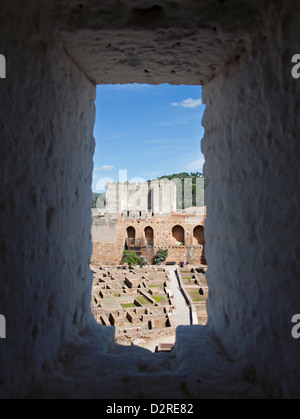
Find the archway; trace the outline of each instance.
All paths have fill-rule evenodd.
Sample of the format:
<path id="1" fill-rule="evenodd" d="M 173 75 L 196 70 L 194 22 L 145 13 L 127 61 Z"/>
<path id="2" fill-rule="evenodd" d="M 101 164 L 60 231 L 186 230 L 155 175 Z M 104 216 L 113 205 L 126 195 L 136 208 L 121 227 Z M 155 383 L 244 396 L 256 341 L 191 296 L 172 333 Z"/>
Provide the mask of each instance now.
<path id="1" fill-rule="evenodd" d="M 173 226 L 172 233 L 173 243 L 180 245 L 185 243 L 185 231 L 183 227 L 179 225 L 178 225 L 174 227 Z"/>
<path id="2" fill-rule="evenodd" d="M 130 240 L 135 240 L 136 236 L 136 231 L 134 227 L 131 226 L 127 228 L 127 238 Z"/>
<path id="3" fill-rule="evenodd" d="M 144 235 L 148 245 L 153 245 L 154 237 L 154 231 L 152 227 L 148 226 L 144 229 Z"/>
<path id="4" fill-rule="evenodd" d="M 193 231 L 193 245 L 204 245 L 205 242 L 204 237 L 204 227 L 202 226 L 196 226 Z"/>

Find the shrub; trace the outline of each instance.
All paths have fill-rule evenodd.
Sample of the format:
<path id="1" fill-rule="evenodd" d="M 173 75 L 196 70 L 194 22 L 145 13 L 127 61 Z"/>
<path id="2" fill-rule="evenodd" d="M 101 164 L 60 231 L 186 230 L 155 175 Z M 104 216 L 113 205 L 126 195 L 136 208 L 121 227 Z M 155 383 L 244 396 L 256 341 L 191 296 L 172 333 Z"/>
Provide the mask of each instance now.
<path id="1" fill-rule="evenodd" d="M 148 265 L 148 262 L 146 258 L 142 256 L 139 260 L 139 265 L 140 267 L 144 267 L 144 266 Z"/>
<path id="2" fill-rule="evenodd" d="M 125 250 L 123 256 L 122 262 L 128 264 L 129 268 L 133 268 L 135 266 L 139 263 L 140 259 L 135 252 L 129 250 Z"/>
<path id="3" fill-rule="evenodd" d="M 168 250 L 159 249 L 156 254 L 156 255 L 154 259 L 154 263 L 155 265 L 159 265 L 163 263 L 167 258 L 168 254 Z"/>

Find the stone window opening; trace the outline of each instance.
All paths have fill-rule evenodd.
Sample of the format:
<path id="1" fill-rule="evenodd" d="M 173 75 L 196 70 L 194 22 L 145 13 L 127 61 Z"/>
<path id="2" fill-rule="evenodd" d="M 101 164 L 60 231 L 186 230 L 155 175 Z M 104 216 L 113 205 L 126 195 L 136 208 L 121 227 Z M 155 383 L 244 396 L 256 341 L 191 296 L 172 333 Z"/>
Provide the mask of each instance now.
<path id="1" fill-rule="evenodd" d="M 189 2 L 160 2 L 161 6 L 153 6 L 148 2 L 127 1 L 114 7 L 111 2 L 84 1 L 79 6 L 72 2 L 43 2 L 43 14 L 38 1 L 32 0 L 24 13 L 24 2 L 2 2 L 3 18 L 0 30 L 2 46 L 9 54 L 9 76 L 3 85 L 1 122 L 4 127 L 1 168 L 4 172 L 1 207 L 2 237 L 1 271 L 3 279 L 0 290 L 11 337 L 5 343 L 1 394 L 3 398 L 18 397 L 125 398 L 224 398 L 298 398 L 300 367 L 296 361 L 299 345 L 291 336 L 291 316 L 299 311 L 298 254 L 297 210 L 299 206 L 298 179 L 299 158 L 297 109 L 299 109 L 300 83 L 291 76 L 291 56 L 299 50 L 299 38 L 295 32 L 300 13 L 298 5 L 293 0 Z M 91 250 L 90 227 L 89 181 L 92 170 L 94 100 L 95 84 L 136 82 L 167 83 L 179 84 L 188 81 L 205 85 L 204 100 L 207 105 L 205 121 L 207 135 L 203 143 L 209 186 L 206 193 L 207 208 L 210 213 L 206 225 L 207 256 L 213 267 L 207 272 L 210 285 L 209 320 L 207 328 L 180 328 L 176 350 L 169 361 L 162 355 L 156 363 L 153 357 L 134 348 L 129 351 L 114 348 L 112 334 L 107 328 L 95 327 L 90 311 L 91 274 L 88 267 Z M 17 296 L 15 304 L 11 304 L 11 295 Z"/>
<path id="2" fill-rule="evenodd" d="M 143 256 L 150 265 L 155 265 L 154 261 L 157 250 L 167 250 L 169 254 L 166 260 L 167 272 L 169 267 L 178 265 L 183 260 L 188 262 L 191 260 L 195 261 L 197 256 L 194 251 L 190 256 L 184 245 L 191 243 L 191 234 L 182 226 L 176 223 L 182 223 L 188 230 L 188 227 L 180 217 L 170 222 L 165 220 L 161 214 L 167 213 L 166 208 L 175 215 L 176 211 L 182 211 L 183 201 L 186 197 L 183 196 L 183 180 L 177 179 L 177 193 L 182 196 L 176 203 L 176 194 L 169 198 L 173 206 L 167 207 L 165 203 L 164 195 L 169 196 L 172 190 L 163 183 L 158 192 L 154 181 L 153 188 L 148 180 L 148 186 L 147 195 L 141 199 L 136 193 L 134 203 L 132 199 L 131 205 L 124 206 L 124 210 L 129 218 L 138 216 L 143 219 L 136 222 L 142 225 L 127 226 L 125 236 L 125 250 L 130 250 L 136 253 L 139 257 Z M 165 340 L 176 344 L 177 338 L 177 330 L 178 326 L 191 326 L 196 324 L 200 321 L 204 322 L 202 318 L 199 321 L 198 312 L 192 319 L 192 301 L 199 299 L 197 292 L 196 286 L 188 291 L 192 294 L 185 295 L 184 292 L 175 293 L 173 288 L 176 287 L 179 280 L 175 272 L 170 283 L 166 282 L 164 293 L 167 295 L 169 306 L 177 307 L 177 311 L 173 307 L 170 319 L 167 323 L 166 328 L 174 329 L 171 331 L 158 332 L 162 334 L 166 332 Z M 158 220 L 161 224 L 158 229 L 146 224 L 150 223 L 147 217 L 144 225 L 144 214 L 148 211 L 148 215 L 156 216 L 159 213 Z M 119 330 L 116 330 L 115 341 L 119 346 L 122 346 L 122 338 L 119 337 Z M 122 195 L 117 190 L 116 197 L 117 202 L 121 202 Z M 197 131 L 196 135 L 200 146 L 201 140 L 201 136 Z M 153 300 L 163 298 L 159 295 L 154 294 Z M 178 168 L 178 172 L 183 171 L 183 166 Z M 201 114 L 199 114 L 199 119 L 198 123 L 201 123 Z M 159 293 L 159 291 L 153 289 L 150 291 Z M 118 148 L 115 153 L 118 158 Z M 198 256 L 197 264 L 201 262 Z M 188 207 L 193 204 L 189 201 Z M 161 342 L 164 343 L 164 338 L 161 338 Z M 199 156 L 201 156 L 200 147 L 199 148 Z M 189 286 L 196 285 L 191 282 Z M 167 247 L 162 246 L 167 242 Z M 143 211 L 139 210 L 142 205 Z M 187 190 L 189 185 L 185 184 Z M 198 91 L 201 86 L 197 86 Z M 168 176 L 168 172 L 163 174 Z M 194 261 L 190 264 L 196 264 Z M 172 286 L 172 290 L 168 288 Z"/>

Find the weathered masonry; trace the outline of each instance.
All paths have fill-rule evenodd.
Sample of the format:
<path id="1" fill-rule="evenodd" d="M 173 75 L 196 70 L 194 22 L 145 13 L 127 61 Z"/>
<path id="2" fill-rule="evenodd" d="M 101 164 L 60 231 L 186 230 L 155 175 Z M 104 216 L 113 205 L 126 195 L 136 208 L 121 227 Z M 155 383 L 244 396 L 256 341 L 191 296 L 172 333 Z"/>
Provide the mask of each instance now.
<path id="1" fill-rule="evenodd" d="M 148 219 L 138 216 L 134 219 L 119 216 L 116 220 L 112 221 L 103 219 L 93 212 L 93 224 L 92 228 L 93 246 L 93 258 L 95 262 L 101 262 L 105 265 L 117 265 L 121 263 L 123 253 L 125 248 L 137 252 L 139 256 L 144 256 L 150 264 L 152 263 L 156 252 L 160 249 L 168 250 L 168 257 L 166 262 L 176 262 L 177 264 L 182 261 L 197 265 L 202 263 L 206 264 L 205 255 L 204 226 L 205 214 L 196 216 L 190 213 L 173 213 L 169 215 L 161 216 L 155 216 Z"/>
<path id="2" fill-rule="evenodd" d="M 300 4 L 293 0 L 190 0 L 184 1 L 119 0 L 62 0 L 58 2 L 42 0 L 20 0 L 0 3 L 0 51 L 6 59 L 7 78 L 0 80 L 1 98 L 0 233 L 0 312 L 6 316 L 6 339 L 1 341 L 0 358 L 1 368 L 0 397 L 96 397 L 100 398 L 177 397 L 299 397 L 300 365 L 298 361 L 299 340 L 293 339 L 291 319 L 299 310 L 299 238 L 300 82 L 291 76 L 292 56 L 299 53 L 300 37 Z M 206 258 L 209 268 L 206 276 L 209 289 L 207 326 L 179 327 L 175 349 L 169 354 L 152 354 L 140 348 L 123 348 L 113 343 L 113 330 L 96 324 L 90 310 L 92 274 L 89 268 L 91 252 L 91 185 L 93 164 L 95 107 L 94 103 L 96 83 L 202 84 L 206 110 L 203 122 L 206 133 L 201 145 L 206 159 L 205 169 L 207 217 L 205 227 Z"/>
<path id="3" fill-rule="evenodd" d="M 206 213 L 206 207 L 191 207 L 184 210 L 177 210 L 176 197 L 176 184 L 166 180 L 160 181 L 156 180 L 149 186 L 147 182 L 138 184 L 134 183 L 107 183 L 106 188 L 106 204 L 92 210 L 92 235 L 93 247 L 92 262 L 102 263 L 104 265 L 117 265 L 121 263 L 125 248 L 134 251 L 140 256 L 145 257 L 148 263 L 152 264 L 157 251 L 161 249 L 168 250 L 167 262 L 177 263 L 183 261 L 194 264 L 206 263 L 205 256 L 205 250 L 204 225 Z"/>

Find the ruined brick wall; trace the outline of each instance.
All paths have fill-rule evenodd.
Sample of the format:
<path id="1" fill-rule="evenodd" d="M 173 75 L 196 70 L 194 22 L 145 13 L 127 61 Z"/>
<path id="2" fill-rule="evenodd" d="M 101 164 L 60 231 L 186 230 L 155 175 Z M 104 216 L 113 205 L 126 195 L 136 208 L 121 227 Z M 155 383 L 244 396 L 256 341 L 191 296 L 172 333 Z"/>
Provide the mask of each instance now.
<path id="1" fill-rule="evenodd" d="M 135 232 L 135 237 L 145 239 L 147 234 L 147 228 L 151 227 L 153 231 L 153 248 L 154 254 L 160 249 L 168 249 L 168 257 L 166 262 L 175 262 L 186 261 L 192 264 L 205 263 L 204 252 L 204 235 L 202 238 L 202 242 L 198 243 L 194 236 L 198 237 L 197 230 L 194 234 L 194 230 L 204 226 L 205 214 L 193 214 L 175 213 L 168 216 L 163 216 L 150 217 L 147 220 L 142 218 L 130 219 L 119 217 L 115 226 L 115 233 L 116 235 L 114 243 L 105 241 L 105 237 L 101 242 L 99 239 L 101 235 L 101 230 L 99 226 L 97 236 L 98 240 L 93 240 L 93 253 L 92 260 L 98 264 L 102 263 L 106 265 L 113 264 L 119 264 L 121 261 L 127 237 L 128 237 L 127 228 L 133 228 Z M 178 227 L 183 230 L 184 238 L 182 245 L 173 236 L 172 231 Z M 106 233 L 107 226 L 103 223 L 103 229 Z M 96 226 L 93 222 L 92 235 L 94 238 L 93 230 Z"/>
<path id="2" fill-rule="evenodd" d="M 118 248 L 116 244 L 115 243 L 99 242 L 93 242 L 93 250 L 91 258 L 91 264 L 104 265 L 116 265 L 120 264 L 122 256 L 120 258 L 120 253 Z"/>

